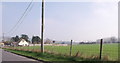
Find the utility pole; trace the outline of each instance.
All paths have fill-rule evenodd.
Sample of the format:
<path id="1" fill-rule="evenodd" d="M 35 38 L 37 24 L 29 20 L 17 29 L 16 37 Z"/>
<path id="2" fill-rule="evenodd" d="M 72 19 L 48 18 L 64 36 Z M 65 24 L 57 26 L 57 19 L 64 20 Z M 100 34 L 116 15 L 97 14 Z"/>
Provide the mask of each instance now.
<path id="1" fill-rule="evenodd" d="M 2 41 L 3 43 L 4 41 L 4 34 L 3 32 Z"/>
<path id="2" fill-rule="evenodd" d="M 42 0 L 42 19 L 41 32 L 41 52 L 44 53 L 44 36 L 43 38 L 44 34 L 44 0 Z"/>

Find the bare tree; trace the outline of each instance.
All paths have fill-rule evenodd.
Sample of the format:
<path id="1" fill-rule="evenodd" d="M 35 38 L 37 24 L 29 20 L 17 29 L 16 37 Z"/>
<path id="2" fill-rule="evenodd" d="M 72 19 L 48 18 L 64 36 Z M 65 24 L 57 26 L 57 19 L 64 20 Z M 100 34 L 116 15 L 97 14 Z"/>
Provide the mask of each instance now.
<path id="1" fill-rule="evenodd" d="M 52 40 L 51 40 L 47 38 L 44 43 L 47 44 L 53 43 L 52 42 Z"/>

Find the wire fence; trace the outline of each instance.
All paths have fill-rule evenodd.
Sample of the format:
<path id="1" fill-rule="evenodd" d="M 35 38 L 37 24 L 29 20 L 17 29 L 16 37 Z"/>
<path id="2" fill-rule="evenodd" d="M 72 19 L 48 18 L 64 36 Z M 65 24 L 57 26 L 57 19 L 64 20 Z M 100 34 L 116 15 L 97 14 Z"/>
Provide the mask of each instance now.
<path id="1" fill-rule="evenodd" d="M 71 55 L 74 56 L 78 55 L 79 56 L 80 55 L 87 58 L 88 57 L 96 56 L 100 59 L 107 59 L 114 60 L 118 60 L 118 43 L 113 43 L 109 44 L 111 43 L 106 44 L 102 43 L 97 43 L 99 44 L 84 44 L 72 45 L 72 51 L 71 49 L 71 45 L 65 46 L 56 46 L 58 45 L 54 46 L 45 46 L 45 50 L 50 50 L 48 51 L 56 52 L 62 54 L 70 55 L 71 57 Z"/>
<path id="2" fill-rule="evenodd" d="M 69 45 L 61 44 L 56 44 L 46 45 L 44 46 L 45 52 L 50 52 L 51 53 L 64 55 L 69 56 L 83 57 L 86 58 L 95 58 L 102 59 L 115 61 L 118 60 L 118 44 L 120 43 L 114 43 L 108 44 L 110 43 L 104 44 L 103 42 L 101 47 L 103 48 L 100 48 L 100 44 L 102 43 L 98 43 L 96 44 L 83 44 L 71 45 L 73 44 Z M 27 50 L 30 51 L 40 51 L 40 44 L 39 46 L 35 46 L 23 47 L 14 47 L 14 48 Z M 101 55 L 101 58 L 100 57 Z"/>

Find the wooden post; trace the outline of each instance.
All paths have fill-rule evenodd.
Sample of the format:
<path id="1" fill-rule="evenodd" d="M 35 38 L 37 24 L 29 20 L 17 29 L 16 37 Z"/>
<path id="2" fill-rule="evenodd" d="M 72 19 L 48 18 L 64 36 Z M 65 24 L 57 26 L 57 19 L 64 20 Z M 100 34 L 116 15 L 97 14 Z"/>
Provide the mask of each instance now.
<path id="1" fill-rule="evenodd" d="M 100 42 L 100 55 L 99 59 L 101 60 L 102 56 L 102 49 L 103 39 L 101 39 Z"/>
<path id="2" fill-rule="evenodd" d="M 70 56 L 72 56 L 72 41 L 71 39 L 70 50 Z"/>
<path id="3" fill-rule="evenodd" d="M 44 38 L 43 36 L 44 32 L 44 0 L 42 0 L 42 19 L 41 32 L 41 52 L 44 53 L 44 40 L 43 42 Z"/>
<path id="4" fill-rule="evenodd" d="M 3 32 L 2 42 L 4 42 L 4 34 Z"/>

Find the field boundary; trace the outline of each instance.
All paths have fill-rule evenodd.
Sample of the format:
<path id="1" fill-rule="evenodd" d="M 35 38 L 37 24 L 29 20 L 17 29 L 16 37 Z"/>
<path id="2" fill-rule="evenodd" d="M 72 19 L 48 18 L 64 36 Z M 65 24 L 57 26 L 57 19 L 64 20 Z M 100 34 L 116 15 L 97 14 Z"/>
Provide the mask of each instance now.
<path id="1" fill-rule="evenodd" d="M 26 56 L 26 55 L 13 52 L 13 51 L 16 51 L 18 50 L 14 50 L 12 51 L 13 50 L 9 49 L 4 49 L 5 51 L 15 54 L 29 58 L 34 59 L 41 62 L 46 63 L 59 63 L 63 62 L 68 63 L 120 63 L 119 61 L 100 61 L 94 60 L 96 61 L 91 60 L 89 61 L 90 60 L 84 61 L 85 60 L 81 61 L 46 61 L 35 58 L 30 56 Z M 10 51 L 10 50 L 11 50 L 11 51 Z"/>
<path id="2" fill-rule="evenodd" d="M 52 54 L 48 53 L 47 54 L 51 55 L 55 55 L 52 57 L 57 56 L 62 57 L 63 60 L 61 60 L 64 61 L 64 60 L 67 61 L 76 61 L 74 62 L 79 61 L 101 61 L 99 59 L 95 58 L 94 59 L 90 58 L 83 58 L 74 56 L 70 56 L 58 55 L 51 53 Z M 39 52 L 30 51 L 20 50 L 14 49 L 4 48 L 4 50 L 17 54 L 25 56 L 27 55 L 20 53 L 18 53 L 18 51 L 29 53 L 29 52 L 36 53 L 41 53 Z M 38 59 L 33 57 L 31 58 L 35 59 L 40 60 Z M 52 62 L 48 60 L 47 62 Z M 41 60 L 44 61 L 46 62 L 46 60 Z M 28 56 L 26 57 L 30 57 L 32 56 Z M 41 57 L 40 57 L 41 59 L 43 58 Z M 16 50 L 17 52 L 15 52 Z M 44 54 L 44 56 L 45 56 L 45 55 Z M 58 60 L 58 57 L 57 58 Z M 60 57 L 60 59 L 61 59 L 61 58 Z"/>
<path id="3" fill-rule="evenodd" d="M 33 57 L 21 54 L 10 51 L 9 51 L 6 49 L 3 50 L 17 55 L 18 55 L 28 58 L 36 60 L 40 62 L 48 63 L 52 63 L 53 62 L 45 61 L 41 60 Z M 36 61 L 35 60 L 35 62 L 36 62 Z"/>

